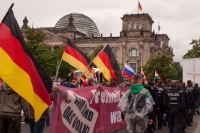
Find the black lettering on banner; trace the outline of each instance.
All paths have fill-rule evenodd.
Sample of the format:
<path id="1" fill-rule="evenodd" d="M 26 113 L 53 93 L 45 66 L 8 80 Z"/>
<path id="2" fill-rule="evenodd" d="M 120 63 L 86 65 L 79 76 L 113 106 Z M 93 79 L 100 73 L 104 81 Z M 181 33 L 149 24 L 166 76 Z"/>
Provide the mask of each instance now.
<path id="1" fill-rule="evenodd" d="M 64 119 L 65 117 L 71 109 L 71 107 L 69 105 L 65 110 L 63 114 Z"/>
<path id="2" fill-rule="evenodd" d="M 69 111 L 70 112 L 66 115 L 65 119 L 66 117 L 67 120 L 68 121 L 70 117 L 73 113 L 73 110 Z"/>
<path id="3" fill-rule="evenodd" d="M 72 121 L 75 116 L 76 116 L 74 112 L 69 119 L 68 121 L 70 125 Z"/>
<path id="4" fill-rule="evenodd" d="M 65 110 L 63 114 L 63 116 L 70 125 L 72 121 L 75 116 L 75 112 L 74 114 L 72 109 L 71 111 L 71 107 L 69 105 Z"/>
<path id="5" fill-rule="evenodd" d="M 87 106 L 86 104 L 81 112 L 81 114 L 84 118 L 85 109 L 87 108 Z"/>
<path id="6" fill-rule="evenodd" d="M 82 133 L 88 133 L 90 129 L 90 127 L 86 125 L 84 125 Z"/>
<path id="7" fill-rule="evenodd" d="M 78 131 L 80 125 L 80 121 L 77 117 L 76 125 L 75 126 L 75 130 Z"/>
<path id="8" fill-rule="evenodd" d="M 83 117 L 87 119 L 88 113 L 89 113 L 89 109 L 87 107 L 84 113 L 84 116 Z"/>
<path id="9" fill-rule="evenodd" d="M 77 104 L 78 100 L 78 98 L 74 93 L 75 99 L 74 103 Z"/>
<path id="10" fill-rule="evenodd" d="M 92 120 L 94 113 L 86 107 L 88 106 L 86 104 L 81 112 L 82 116 L 88 120 L 88 121 L 92 121 Z"/>
<path id="11" fill-rule="evenodd" d="M 74 128 L 77 120 L 78 120 L 77 116 L 73 122 L 72 127 Z"/>
<path id="12" fill-rule="evenodd" d="M 80 125 L 79 131 L 77 132 L 82 133 L 81 129 L 82 131 L 83 122 L 81 122 Z"/>
<path id="13" fill-rule="evenodd" d="M 94 114 L 90 109 L 89 115 L 87 119 L 90 121 L 92 120 Z"/>
<path id="14" fill-rule="evenodd" d="M 80 111 L 81 111 L 85 104 L 86 104 L 85 100 L 81 99 L 82 101 L 80 105 L 78 107 Z"/>
<path id="15" fill-rule="evenodd" d="M 87 110 L 87 106 L 86 104 L 81 112 L 81 113 L 84 118 L 85 112 Z"/>
<path id="16" fill-rule="evenodd" d="M 88 133 L 90 129 L 90 127 L 86 125 L 77 118 L 78 117 L 76 117 L 72 125 L 73 128 L 80 133 Z M 84 124 L 84 126 L 82 125 Z"/>
<path id="17" fill-rule="evenodd" d="M 75 98 L 75 101 L 74 102 L 77 107 L 79 110 L 80 112 L 82 109 L 86 103 L 87 102 L 83 99 L 78 97 L 74 94 Z"/>

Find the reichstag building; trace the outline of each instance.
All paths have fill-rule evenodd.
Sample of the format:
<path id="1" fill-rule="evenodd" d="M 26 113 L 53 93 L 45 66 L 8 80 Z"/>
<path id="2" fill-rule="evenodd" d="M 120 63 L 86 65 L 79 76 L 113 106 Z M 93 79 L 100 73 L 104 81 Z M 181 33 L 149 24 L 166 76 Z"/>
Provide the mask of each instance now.
<path id="1" fill-rule="evenodd" d="M 103 34 L 100 34 L 97 26 L 93 20 L 87 16 L 83 14 L 77 13 L 72 13 L 62 17 L 55 25 L 55 27 L 41 27 L 36 30 L 43 30 L 46 34 L 44 42 L 48 45 L 53 49 L 59 47 L 64 47 L 66 44 L 68 38 L 72 40 L 81 50 L 89 53 L 93 51 L 94 48 L 100 45 L 105 44 L 109 44 L 113 51 L 115 56 L 119 63 L 126 63 L 132 67 L 136 72 L 137 66 L 143 66 L 153 53 L 158 55 L 161 54 L 164 49 L 167 53 L 167 54 L 173 57 L 173 49 L 169 45 L 169 38 L 167 34 L 156 34 L 152 29 L 152 25 L 154 22 L 149 14 L 144 13 L 142 14 L 125 14 L 122 18 L 122 28 L 119 37 L 113 37 L 111 33 L 109 37 L 103 37 Z M 22 30 L 24 36 L 24 31 L 28 25 L 28 21 L 26 17 L 23 21 Z"/>

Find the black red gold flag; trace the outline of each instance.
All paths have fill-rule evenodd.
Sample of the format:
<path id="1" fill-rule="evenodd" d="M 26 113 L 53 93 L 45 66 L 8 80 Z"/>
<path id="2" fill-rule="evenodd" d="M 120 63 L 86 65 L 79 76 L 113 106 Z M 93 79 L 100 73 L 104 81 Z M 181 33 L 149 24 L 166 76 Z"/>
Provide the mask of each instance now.
<path id="1" fill-rule="evenodd" d="M 142 12 L 142 7 L 140 3 L 138 1 L 138 10 Z"/>
<path id="2" fill-rule="evenodd" d="M 65 48 L 62 58 L 62 60 L 66 61 L 68 63 L 74 67 L 79 70 L 88 78 L 91 76 L 92 71 L 92 67 L 88 65 L 90 64 L 90 62 L 89 58 L 72 42 L 70 41 L 72 40 L 68 40 L 68 41 Z"/>
<path id="3" fill-rule="evenodd" d="M 102 73 L 105 78 L 109 81 L 110 81 L 112 77 L 113 78 L 115 82 L 115 83 L 119 84 L 123 82 L 123 80 L 121 72 L 117 61 L 112 50 L 109 46 L 110 45 L 106 45 L 102 51 L 97 55 L 93 61 L 93 62 Z"/>
<path id="4" fill-rule="evenodd" d="M 52 81 L 50 77 L 45 73 L 33 57 L 29 51 L 23 37 L 17 22 L 15 18 L 11 7 L 8 11 L 0 24 L 0 77 L 17 93 L 27 101 L 31 104 L 34 109 L 35 113 L 35 121 L 39 120 L 39 119 L 44 111 L 51 105 L 51 100 L 49 96 L 48 92 L 51 92 L 52 85 Z"/>
<path id="5" fill-rule="evenodd" d="M 87 79 L 83 73 L 80 77 L 80 78 L 82 82 L 82 87 L 87 86 Z"/>

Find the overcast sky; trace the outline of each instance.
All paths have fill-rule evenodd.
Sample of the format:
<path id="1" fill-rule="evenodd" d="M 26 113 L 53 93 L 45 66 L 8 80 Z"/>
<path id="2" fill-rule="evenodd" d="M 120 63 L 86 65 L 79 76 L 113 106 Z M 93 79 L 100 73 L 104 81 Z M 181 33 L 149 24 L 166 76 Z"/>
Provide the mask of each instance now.
<path id="1" fill-rule="evenodd" d="M 120 32 L 122 28 L 122 22 L 121 18 L 125 14 L 137 14 L 138 0 L 0 0 L 0 19 L 2 20 L 5 14 L 12 3 L 15 4 L 13 8 L 14 13 L 17 20 L 20 26 L 22 26 L 22 21 L 26 15 L 28 17 L 30 27 L 33 24 L 34 27 L 54 27 L 57 21 L 62 17 L 68 14 L 75 12 L 82 13 L 87 16 L 91 18 L 96 24 L 100 32 L 104 37 L 110 35 L 111 32 L 113 36 L 119 36 Z M 167 34 L 170 39 L 169 46 L 173 47 L 174 57 L 174 61 L 181 61 L 184 54 L 192 47 L 189 43 L 190 43 L 192 39 L 199 39 L 200 33 L 200 0 L 140 0 L 140 3 L 143 9 L 142 13 L 148 13 L 154 21 L 153 28 L 157 33 L 158 27 L 158 21 L 161 28 L 159 34 Z"/>

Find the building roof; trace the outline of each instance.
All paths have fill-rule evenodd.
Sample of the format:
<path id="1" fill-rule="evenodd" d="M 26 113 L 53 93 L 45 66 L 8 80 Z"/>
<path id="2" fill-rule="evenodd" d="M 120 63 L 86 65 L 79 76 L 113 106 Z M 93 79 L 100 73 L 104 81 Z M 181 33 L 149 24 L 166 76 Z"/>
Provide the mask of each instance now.
<path id="1" fill-rule="evenodd" d="M 98 37 L 100 36 L 99 31 L 96 25 L 93 20 L 86 16 L 86 15 L 79 13 L 72 13 L 64 16 L 56 23 L 55 28 L 55 29 L 66 28 L 68 25 L 70 16 L 72 15 L 73 19 L 74 19 L 73 21 L 74 27 L 75 25 L 76 30 L 82 33 L 86 34 L 87 37 L 92 37 L 93 34 L 94 37 Z"/>

